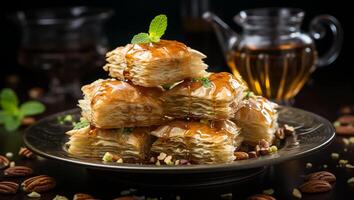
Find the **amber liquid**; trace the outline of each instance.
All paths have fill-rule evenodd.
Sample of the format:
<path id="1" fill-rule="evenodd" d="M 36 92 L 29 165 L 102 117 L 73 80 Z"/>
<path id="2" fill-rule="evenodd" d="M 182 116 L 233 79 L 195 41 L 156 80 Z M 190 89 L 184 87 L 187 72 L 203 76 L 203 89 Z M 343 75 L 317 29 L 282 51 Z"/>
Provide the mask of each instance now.
<path id="1" fill-rule="evenodd" d="M 240 74 L 247 83 L 250 89 L 259 95 L 281 102 L 285 102 L 290 100 L 296 95 L 306 82 L 310 74 L 314 69 L 317 57 L 317 53 L 313 45 L 302 46 L 288 45 L 284 45 L 275 48 L 263 49 L 258 49 L 244 48 L 233 52 L 228 55 L 228 64 L 234 74 Z"/>

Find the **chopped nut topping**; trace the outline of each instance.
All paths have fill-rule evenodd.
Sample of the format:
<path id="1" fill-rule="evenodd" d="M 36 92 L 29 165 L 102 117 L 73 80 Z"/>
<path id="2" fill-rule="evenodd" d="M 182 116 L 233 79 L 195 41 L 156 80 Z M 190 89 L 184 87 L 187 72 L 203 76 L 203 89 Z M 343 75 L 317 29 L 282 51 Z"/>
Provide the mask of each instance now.
<path id="1" fill-rule="evenodd" d="M 276 153 L 278 150 L 277 146 L 273 145 L 269 148 L 269 153 L 272 154 L 272 153 Z"/>
<path id="2" fill-rule="evenodd" d="M 339 154 L 337 153 L 332 153 L 331 156 L 332 159 L 339 159 Z"/>
<path id="3" fill-rule="evenodd" d="M 163 160 L 166 158 L 167 154 L 166 154 L 162 152 L 163 153 L 160 153 L 158 157 L 157 158 L 157 159 L 162 161 Z"/>
<path id="4" fill-rule="evenodd" d="M 312 166 L 312 163 L 306 163 L 306 168 L 308 169 L 312 168 L 313 164 Z"/>
<path id="5" fill-rule="evenodd" d="M 274 194 L 274 189 L 270 188 L 271 189 L 267 189 L 262 191 L 264 195 L 265 194 L 270 195 Z"/>
<path id="6" fill-rule="evenodd" d="M 4 155 L 8 158 L 12 158 L 13 157 L 13 153 L 12 152 L 8 152 Z"/>
<path id="7" fill-rule="evenodd" d="M 29 197 L 32 198 L 40 198 L 41 196 L 39 193 L 35 192 L 32 192 L 26 195 Z"/>
<path id="8" fill-rule="evenodd" d="M 68 198 L 64 196 L 57 195 L 52 199 L 55 200 L 68 200 Z"/>
<path id="9" fill-rule="evenodd" d="M 349 184 L 353 184 L 354 182 L 354 177 L 352 177 L 348 179 L 347 182 Z"/>
<path id="10" fill-rule="evenodd" d="M 341 167 L 345 166 L 348 162 L 348 160 L 346 160 L 340 159 L 342 160 L 338 160 L 340 161 L 338 162 Z"/>
<path id="11" fill-rule="evenodd" d="M 156 163 L 155 164 L 155 165 L 160 166 L 161 164 L 159 160 L 158 159 Z"/>
<path id="12" fill-rule="evenodd" d="M 172 156 L 167 156 L 164 160 L 164 162 L 168 165 L 173 165 L 174 163 L 172 160 Z"/>
<path id="13" fill-rule="evenodd" d="M 121 158 L 120 158 L 115 162 L 119 163 L 123 163 L 123 159 Z"/>
<path id="14" fill-rule="evenodd" d="M 151 163 L 155 163 L 156 161 L 155 157 L 151 157 L 150 160 Z"/>
<path id="15" fill-rule="evenodd" d="M 300 190 L 299 190 L 296 188 L 294 188 L 292 192 L 292 195 L 297 198 L 300 199 L 302 198 L 302 194 L 301 194 Z"/>
<path id="16" fill-rule="evenodd" d="M 350 140 L 346 138 L 343 138 L 342 140 L 344 144 L 345 145 L 349 145 L 350 144 Z"/>
<path id="17" fill-rule="evenodd" d="M 354 137 L 350 137 L 349 140 L 351 144 L 354 144 Z"/>
<path id="18" fill-rule="evenodd" d="M 339 121 L 335 121 L 333 124 L 334 128 L 335 127 L 341 126 L 341 123 Z"/>
<path id="19" fill-rule="evenodd" d="M 346 164 L 345 167 L 349 169 L 354 169 L 354 165 L 350 164 Z"/>
<path id="20" fill-rule="evenodd" d="M 11 161 L 9 167 L 13 167 L 16 166 L 15 162 L 13 161 Z"/>
<path id="21" fill-rule="evenodd" d="M 180 163 L 180 160 L 176 160 L 174 164 L 177 165 L 181 164 Z"/>
<path id="22" fill-rule="evenodd" d="M 112 154 L 108 152 L 106 152 L 103 157 L 102 160 L 105 162 L 112 162 L 113 160 L 113 154 Z"/>

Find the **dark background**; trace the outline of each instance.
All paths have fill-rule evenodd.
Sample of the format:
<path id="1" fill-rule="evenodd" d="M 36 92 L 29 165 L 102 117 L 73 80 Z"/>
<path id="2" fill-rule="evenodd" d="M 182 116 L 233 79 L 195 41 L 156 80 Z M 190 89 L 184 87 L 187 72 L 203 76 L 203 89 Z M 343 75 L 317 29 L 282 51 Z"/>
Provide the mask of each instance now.
<path id="1" fill-rule="evenodd" d="M 147 0 L 113 1 L 102 0 L 88 1 L 56 0 L 49 1 L 8 1 L 6 6 L 3 2 L 0 11 L 0 22 L 1 76 L 0 87 L 7 86 L 6 77 L 10 74 L 20 74 L 20 77 L 28 82 L 35 83 L 37 78 L 32 78 L 30 73 L 17 63 L 17 54 L 21 37 L 20 29 L 10 21 L 7 16 L 15 11 L 42 8 L 63 7 L 85 5 L 99 7 L 107 7 L 114 10 L 115 14 L 106 24 L 106 32 L 108 36 L 110 49 L 128 43 L 134 34 L 147 30 L 150 20 L 158 14 L 165 13 L 168 17 L 168 28 L 164 38 L 183 41 L 188 45 L 205 53 L 208 57 L 206 61 L 212 71 L 227 71 L 228 69 L 217 41 L 215 35 L 207 24 L 196 27 L 188 27 L 185 18 L 193 7 L 193 3 L 198 1 Z M 208 1 L 200 1 L 206 6 L 204 9 L 213 11 L 235 29 L 241 29 L 232 21 L 232 17 L 240 11 L 245 9 L 261 7 L 297 7 L 303 9 L 306 13 L 302 30 L 307 32 L 309 21 L 315 16 L 321 14 L 329 14 L 335 16 L 342 24 L 344 31 L 344 43 L 341 54 L 332 65 L 318 69 L 312 74 L 311 79 L 297 97 L 296 102 L 299 106 L 310 97 L 312 101 L 318 101 L 319 114 L 328 115 L 321 112 L 320 107 L 335 103 L 337 106 L 353 103 L 354 79 L 353 61 L 350 54 L 354 35 L 352 29 L 353 13 L 345 10 L 353 10 L 350 1 L 333 1 L 327 2 L 319 0 L 304 1 L 278 0 L 253 0 L 241 1 L 212 0 Z M 318 49 L 320 53 L 329 46 L 330 38 L 319 42 Z M 92 75 L 84 78 L 84 82 L 89 82 L 96 78 Z M 105 76 L 100 68 L 96 76 Z M 317 95 L 317 91 L 322 91 L 321 95 Z M 306 108 L 311 110 L 316 108 Z"/>

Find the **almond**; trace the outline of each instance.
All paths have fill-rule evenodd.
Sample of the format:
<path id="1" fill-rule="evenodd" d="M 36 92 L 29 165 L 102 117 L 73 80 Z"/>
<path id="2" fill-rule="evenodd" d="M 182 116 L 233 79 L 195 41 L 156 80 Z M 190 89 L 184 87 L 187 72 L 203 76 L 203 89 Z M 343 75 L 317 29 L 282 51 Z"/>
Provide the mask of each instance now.
<path id="1" fill-rule="evenodd" d="M 19 185 L 17 183 L 13 182 L 6 181 L 2 181 L 1 183 L 0 181 L 0 194 L 15 194 L 17 192 Z"/>
<path id="2" fill-rule="evenodd" d="M 249 157 L 248 153 L 240 151 L 236 151 L 238 152 L 234 152 L 234 154 L 236 158 L 235 160 L 245 160 L 249 158 Z"/>
<path id="3" fill-rule="evenodd" d="M 95 198 L 88 194 L 82 193 L 78 193 L 74 195 L 73 200 L 95 200 Z"/>
<path id="4" fill-rule="evenodd" d="M 332 188 L 332 187 L 327 181 L 321 180 L 308 180 L 310 181 L 306 182 L 299 187 L 300 191 L 304 193 L 318 193 L 330 191 Z"/>
<path id="5" fill-rule="evenodd" d="M 27 176 L 33 174 L 33 170 L 31 168 L 24 166 L 14 166 L 9 168 L 4 171 L 4 175 L 8 177 L 20 177 Z"/>
<path id="6" fill-rule="evenodd" d="M 3 169 L 8 167 L 10 163 L 10 162 L 7 157 L 0 155 L 0 169 Z"/>
<path id="7" fill-rule="evenodd" d="M 55 179 L 49 176 L 45 175 L 39 175 L 41 176 L 36 176 L 25 180 L 21 185 L 22 185 L 23 191 L 28 192 L 32 192 L 34 191 L 39 193 L 41 192 L 45 192 L 51 189 L 52 189 L 56 186 L 56 182 Z"/>
<path id="8" fill-rule="evenodd" d="M 18 154 L 19 155 L 25 158 L 32 159 L 36 158 L 36 155 L 30 150 L 26 147 L 21 147 Z"/>
<path id="9" fill-rule="evenodd" d="M 249 158 L 257 158 L 258 156 L 256 152 L 257 151 L 250 151 L 249 153 L 248 151 Z"/>
<path id="10" fill-rule="evenodd" d="M 263 194 L 258 194 L 254 195 L 248 198 L 248 200 L 276 200 L 275 198 L 269 195 Z"/>
<path id="11" fill-rule="evenodd" d="M 321 180 L 326 181 L 330 183 L 332 183 L 336 181 L 336 179 L 335 175 L 329 172 L 325 171 L 320 171 L 318 172 L 312 173 L 307 176 L 306 179 L 307 180 Z"/>

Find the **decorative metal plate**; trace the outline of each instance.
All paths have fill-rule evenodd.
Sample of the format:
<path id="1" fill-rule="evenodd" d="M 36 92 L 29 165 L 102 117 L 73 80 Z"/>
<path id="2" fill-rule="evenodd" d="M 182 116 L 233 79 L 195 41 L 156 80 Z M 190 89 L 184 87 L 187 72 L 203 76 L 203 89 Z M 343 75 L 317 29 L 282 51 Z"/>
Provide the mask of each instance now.
<path id="1" fill-rule="evenodd" d="M 279 149 L 277 153 L 253 159 L 244 160 L 226 164 L 193 165 L 179 166 L 162 166 L 121 163 L 123 164 L 113 163 L 104 163 L 100 160 L 87 158 L 82 158 L 71 155 L 66 151 L 65 143 L 68 141 L 68 136 L 64 133 L 73 127 L 58 123 L 57 117 L 69 114 L 74 116 L 77 120 L 80 114 L 78 109 L 67 111 L 46 117 L 26 130 L 24 136 L 24 143 L 34 152 L 42 156 L 70 163 L 78 164 L 88 168 L 93 168 L 121 172 L 152 174 L 150 173 L 168 174 L 191 173 L 226 172 L 251 169 L 262 167 L 297 158 L 305 155 L 311 152 L 322 149 L 334 138 L 335 134 L 334 129 L 329 121 L 315 114 L 302 110 L 290 107 L 279 107 L 279 124 L 285 123 L 295 127 L 296 133 L 296 137 L 287 137 L 283 146 Z"/>

